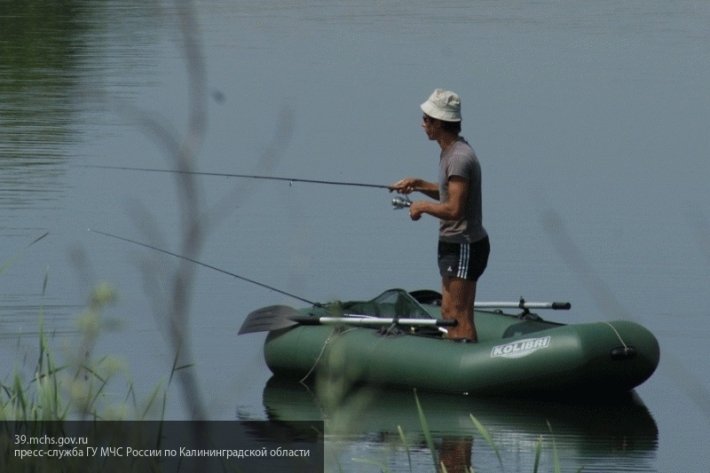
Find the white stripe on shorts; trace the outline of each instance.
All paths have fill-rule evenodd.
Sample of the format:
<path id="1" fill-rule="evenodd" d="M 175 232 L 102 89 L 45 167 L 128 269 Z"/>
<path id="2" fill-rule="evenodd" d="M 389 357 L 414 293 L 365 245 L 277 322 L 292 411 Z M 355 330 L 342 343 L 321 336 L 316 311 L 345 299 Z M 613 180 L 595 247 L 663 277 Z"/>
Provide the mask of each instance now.
<path id="1" fill-rule="evenodd" d="M 457 277 L 463 279 L 467 277 L 468 273 L 470 254 L 470 246 L 467 242 L 459 245 L 459 255 L 458 270 Z"/>

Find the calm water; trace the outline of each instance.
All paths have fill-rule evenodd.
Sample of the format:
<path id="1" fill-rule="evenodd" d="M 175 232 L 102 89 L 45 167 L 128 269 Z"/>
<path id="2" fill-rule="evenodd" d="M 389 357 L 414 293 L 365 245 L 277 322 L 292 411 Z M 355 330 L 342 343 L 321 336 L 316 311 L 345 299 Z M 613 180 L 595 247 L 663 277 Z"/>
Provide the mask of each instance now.
<path id="1" fill-rule="evenodd" d="M 622 405 L 511 403 L 431 396 L 423 398 L 439 452 L 466 451 L 477 471 L 500 471 L 495 453 L 478 434 L 467 415 L 472 412 L 487 426 L 500 450 L 505 471 L 532 472 L 536 440 L 545 437 L 544 467 L 551 469 L 549 420 L 564 471 L 708 472 L 710 429 L 707 296 L 710 277 L 709 144 L 710 102 L 710 4 L 702 1 L 557 2 L 481 1 L 356 1 L 208 1 L 196 3 L 206 70 L 207 131 L 197 159 L 199 169 L 387 184 L 407 174 L 435 178 L 437 151 L 421 132 L 418 104 L 436 87 L 449 87 L 463 95 L 464 131 L 483 164 L 485 221 L 494 245 L 490 265 L 479 286 L 479 299 L 570 299 L 574 311 L 550 318 L 579 321 L 631 318 L 650 328 L 660 340 L 663 360 L 656 374 L 637 390 L 638 400 Z M 176 11 L 168 2 L 0 2 L 0 262 L 14 261 L 0 272 L 0 354 L 6 383 L 14 367 L 32 370 L 41 318 L 59 354 L 71 351 L 79 336 L 75 322 L 93 286 L 107 280 L 120 297 L 105 315 L 109 323 L 95 351 L 120 357 L 137 391 L 146 393 L 169 376 L 172 359 L 164 323 L 169 276 L 177 260 L 85 231 L 90 227 L 180 251 L 178 196 L 173 175 L 85 169 L 86 164 L 173 168 L 160 136 L 184 133 L 188 125 L 188 80 Z M 206 229 L 200 260 L 313 300 L 369 298 L 389 287 L 437 288 L 433 255 L 436 226 L 432 219 L 411 223 L 405 214 L 392 211 L 383 190 L 200 178 L 200 205 L 219 211 Z M 309 391 L 271 381 L 261 357 L 262 336 L 235 337 L 246 312 L 268 304 L 299 302 L 208 269 L 198 269 L 189 307 L 192 356 L 209 417 L 217 419 L 319 416 Z M 328 441 L 329 454 L 347 471 L 381 471 L 433 471 L 409 393 L 380 394 L 364 414 L 342 409 Z M 190 417 L 179 391 L 171 384 L 167 417 Z M 406 430 L 411 456 L 403 447 L 396 425 Z M 123 399 L 120 383 L 108 394 Z M 28 248 L 27 244 L 48 231 L 50 235 Z M 338 419 L 352 427 L 342 433 Z"/>

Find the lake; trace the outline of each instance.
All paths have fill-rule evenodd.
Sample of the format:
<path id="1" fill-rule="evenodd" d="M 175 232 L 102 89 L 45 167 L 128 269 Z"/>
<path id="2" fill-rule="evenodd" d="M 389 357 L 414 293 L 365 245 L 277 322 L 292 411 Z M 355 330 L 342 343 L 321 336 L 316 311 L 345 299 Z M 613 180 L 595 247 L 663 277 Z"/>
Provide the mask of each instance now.
<path id="1" fill-rule="evenodd" d="M 97 359 L 109 354 L 118 378 L 128 380 L 139 399 L 169 383 L 165 417 L 189 420 L 196 410 L 209 419 L 260 419 L 322 415 L 309 390 L 272 380 L 262 358 L 263 335 L 235 335 L 247 312 L 272 304 L 303 305 L 284 294 L 86 229 L 107 232 L 176 252 L 309 300 L 368 299 L 391 287 L 439 289 L 434 253 L 437 225 L 430 217 L 413 223 L 404 211 L 393 211 L 386 190 L 205 176 L 193 179 L 194 194 L 173 174 L 93 168 L 88 165 L 174 169 L 181 142 L 200 171 L 388 184 L 407 175 L 436 179 L 438 150 L 422 133 L 420 105 L 437 86 L 454 90 L 462 96 L 463 134 L 476 150 L 483 168 L 484 223 L 492 240 L 491 261 L 478 286 L 477 300 L 567 300 L 573 311 L 541 315 L 564 322 L 631 319 L 649 328 L 659 338 L 662 362 L 653 377 L 636 390 L 637 400 L 623 405 L 487 400 L 428 395 L 421 397 L 440 453 L 467 456 L 477 471 L 501 471 L 497 455 L 471 422 L 471 412 L 487 427 L 500 453 L 504 471 L 532 472 L 537 441 L 544 438 L 541 466 L 551 472 L 556 451 L 563 471 L 710 472 L 710 369 L 706 361 L 710 311 L 704 305 L 710 279 L 710 132 L 710 3 L 690 0 L 613 2 L 499 1 L 204 1 L 194 2 L 196 29 L 180 30 L 181 9 L 168 2 L 68 0 L 0 3 L 0 287 L 0 382 L 9 384 L 14 368 L 31 374 L 36 362 L 39 330 L 47 334 L 58 358 L 69 357 L 87 342 Z M 338 408 L 327 441 L 327 471 L 434 471 L 410 393 L 379 393 L 363 412 Z M 104 312 L 100 338 L 86 340 L 86 325 L 76 325 L 93 289 L 106 282 L 118 297 Z M 177 379 L 169 382 L 174 357 L 168 321 L 177 313 L 190 343 L 179 360 L 198 389 L 186 398 Z M 202 238 L 195 248 L 183 245 L 184 207 L 196 204 Z M 175 296 L 173 275 L 184 266 L 194 271 L 192 285 Z M 109 402 L 126 400 L 126 383 L 120 380 L 104 392 Z"/>

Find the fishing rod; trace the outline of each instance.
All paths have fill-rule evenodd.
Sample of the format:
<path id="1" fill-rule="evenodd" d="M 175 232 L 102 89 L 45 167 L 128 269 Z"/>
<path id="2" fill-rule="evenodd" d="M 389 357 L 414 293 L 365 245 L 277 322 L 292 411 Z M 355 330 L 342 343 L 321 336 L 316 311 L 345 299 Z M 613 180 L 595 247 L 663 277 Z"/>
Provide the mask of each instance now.
<path id="1" fill-rule="evenodd" d="M 243 174 L 177 170 L 139 167 L 116 166 L 106 165 L 81 165 L 78 167 L 132 171 L 181 174 L 186 175 L 196 175 L 218 177 L 227 177 L 278 181 L 318 184 L 345 186 L 350 186 L 383 189 L 391 191 L 395 190 L 393 187 L 385 185 L 355 182 L 322 180 L 286 177 Z M 392 199 L 391 203 L 394 209 L 402 209 L 410 206 L 413 202 L 405 195 L 401 195 Z"/>
<path id="2" fill-rule="evenodd" d="M 134 240 L 107 232 L 89 228 L 88 231 L 90 232 L 150 249 L 193 263 L 206 268 L 214 270 L 241 280 L 295 299 L 317 307 L 321 307 L 321 304 L 296 295 L 263 283 L 234 273 L 180 254 L 175 253 L 158 247 Z"/>
<path id="3" fill-rule="evenodd" d="M 166 173 L 220 177 L 241 178 L 263 180 L 283 181 L 291 183 L 304 183 L 361 187 L 394 190 L 391 186 L 377 184 L 354 182 L 322 180 L 287 177 L 270 176 L 247 174 L 223 173 L 213 172 L 189 171 L 166 169 L 120 166 L 100 165 L 80 165 L 80 167 L 117 170 L 130 171 L 136 171 L 162 173 Z"/>
<path id="4" fill-rule="evenodd" d="M 241 280 L 295 299 L 306 303 L 315 307 L 323 307 L 322 304 L 274 287 L 270 285 L 251 279 L 223 269 L 180 254 L 176 253 L 148 244 L 107 232 L 94 229 L 88 227 L 89 232 L 97 234 L 153 250 L 184 260 Z M 538 309 L 569 310 L 572 305 L 568 302 L 528 302 L 521 298 L 518 302 L 478 302 L 474 304 L 475 308 L 491 309 L 492 308 L 521 308 L 526 311 L 531 308 Z M 48 232 L 31 242 L 31 245 L 37 242 L 47 236 Z M 275 306 L 261 310 L 271 309 Z"/>

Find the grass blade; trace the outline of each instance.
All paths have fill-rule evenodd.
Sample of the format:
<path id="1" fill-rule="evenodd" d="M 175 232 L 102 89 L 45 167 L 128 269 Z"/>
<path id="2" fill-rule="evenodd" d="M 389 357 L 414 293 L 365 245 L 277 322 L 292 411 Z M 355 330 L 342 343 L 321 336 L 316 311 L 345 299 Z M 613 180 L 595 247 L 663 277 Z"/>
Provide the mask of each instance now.
<path id="1" fill-rule="evenodd" d="M 438 456 L 434 444 L 430 429 L 417 394 L 416 389 L 414 391 L 414 395 L 419 417 L 420 424 L 428 447 L 431 452 L 434 466 L 434 471 L 437 471 L 439 467 Z"/>
<path id="2" fill-rule="evenodd" d="M 406 453 L 408 458 L 409 470 L 412 471 L 412 465 L 410 448 L 403 430 L 399 424 L 397 427 L 399 435 L 405 448 Z"/>
<path id="3" fill-rule="evenodd" d="M 498 448 L 494 442 L 491 435 L 482 423 L 471 413 L 470 416 L 472 422 L 480 434 L 485 440 L 493 449 L 495 453 L 502 470 L 503 466 L 502 458 Z"/>
<path id="4" fill-rule="evenodd" d="M 46 232 L 37 238 L 27 245 L 17 254 L 13 257 L 1 264 L 0 265 L 0 274 L 4 273 L 10 267 L 22 256 L 23 252 L 50 234 Z"/>
<path id="5" fill-rule="evenodd" d="M 555 439 L 550 422 L 547 421 L 548 428 L 550 432 L 551 436 L 552 446 L 553 468 L 554 473 L 561 473 L 561 466 L 558 451 L 556 445 Z"/>
<path id="6" fill-rule="evenodd" d="M 541 435 L 536 444 L 535 450 L 535 454 L 534 465 L 533 473 L 538 473 L 539 465 L 541 456 L 543 440 Z"/>

